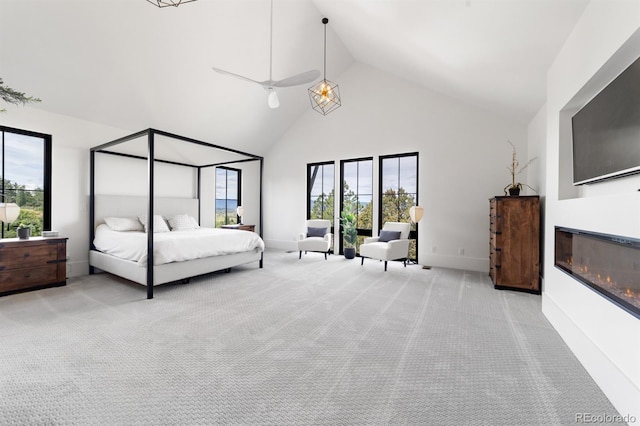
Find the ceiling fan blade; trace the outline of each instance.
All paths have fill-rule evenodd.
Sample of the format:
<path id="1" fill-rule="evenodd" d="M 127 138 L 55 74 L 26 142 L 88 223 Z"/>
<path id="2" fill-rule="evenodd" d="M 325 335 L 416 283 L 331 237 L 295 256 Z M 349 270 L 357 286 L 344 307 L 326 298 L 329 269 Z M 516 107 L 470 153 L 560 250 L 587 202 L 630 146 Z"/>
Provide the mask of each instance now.
<path id="1" fill-rule="evenodd" d="M 321 76 L 321 72 L 317 70 L 312 70 L 295 75 L 278 81 L 274 81 L 272 84 L 273 87 L 286 87 L 293 86 L 310 83 L 316 80 Z"/>
<path id="2" fill-rule="evenodd" d="M 212 67 L 212 69 L 216 72 L 220 73 L 220 74 L 232 76 L 240 79 L 258 84 L 263 85 L 263 83 L 249 78 L 244 76 L 226 71 L 218 68 Z"/>

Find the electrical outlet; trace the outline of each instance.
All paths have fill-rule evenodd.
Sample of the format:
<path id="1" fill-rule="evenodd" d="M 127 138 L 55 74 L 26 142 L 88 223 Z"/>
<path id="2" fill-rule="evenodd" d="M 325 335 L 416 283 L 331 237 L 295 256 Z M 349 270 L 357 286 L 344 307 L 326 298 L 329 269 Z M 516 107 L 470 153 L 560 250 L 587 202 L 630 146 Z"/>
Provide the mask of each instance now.
<path id="1" fill-rule="evenodd" d="M 431 251 L 432 253 L 436 253 L 437 250 L 435 244 L 433 247 L 432 245 Z"/>
<path id="2" fill-rule="evenodd" d="M 464 255 L 464 248 L 458 248 L 458 254 L 460 255 Z"/>

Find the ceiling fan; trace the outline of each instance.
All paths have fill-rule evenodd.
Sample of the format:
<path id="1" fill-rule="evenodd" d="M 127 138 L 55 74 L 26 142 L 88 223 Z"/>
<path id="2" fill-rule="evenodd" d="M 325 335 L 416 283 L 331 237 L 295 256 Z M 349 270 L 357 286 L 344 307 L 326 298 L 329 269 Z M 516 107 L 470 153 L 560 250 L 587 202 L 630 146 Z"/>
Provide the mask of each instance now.
<path id="1" fill-rule="evenodd" d="M 218 68 L 212 67 L 213 70 L 221 74 L 228 75 L 247 81 L 258 84 L 264 88 L 268 93 L 268 104 L 270 108 L 279 108 L 279 100 L 277 95 L 276 88 L 288 87 L 307 84 L 319 78 L 322 72 L 316 70 L 307 71 L 281 80 L 273 80 L 272 75 L 273 47 L 273 0 L 271 0 L 270 11 L 270 62 L 269 79 L 264 81 L 259 81 L 237 74 L 224 70 Z"/>

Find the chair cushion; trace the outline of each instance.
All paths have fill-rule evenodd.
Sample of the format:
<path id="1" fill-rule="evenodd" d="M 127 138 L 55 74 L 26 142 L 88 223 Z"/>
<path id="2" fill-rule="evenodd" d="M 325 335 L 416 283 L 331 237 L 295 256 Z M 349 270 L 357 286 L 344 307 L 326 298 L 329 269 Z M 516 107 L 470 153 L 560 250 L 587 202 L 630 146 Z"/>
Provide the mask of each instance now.
<path id="1" fill-rule="evenodd" d="M 401 232 L 399 231 L 395 231 L 381 230 L 379 236 L 379 242 L 388 242 L 392 240 L 396 240 L 400 238 Z"/>
<path id="2" fill-rule="evenodd" d="M 297 242 L 298 246 L 298 250 L 305 251 L 310 251 L 327 252 L 330 248 L 330 241 L 326 241 L 324 238 L 316 237 L 310 237 Z"/>
<path id="3" fill-rule="evenodd" d="M 307 237 L 323 237 L 326 233 L 326 228 L 308 227 L 307 230 Z"/>

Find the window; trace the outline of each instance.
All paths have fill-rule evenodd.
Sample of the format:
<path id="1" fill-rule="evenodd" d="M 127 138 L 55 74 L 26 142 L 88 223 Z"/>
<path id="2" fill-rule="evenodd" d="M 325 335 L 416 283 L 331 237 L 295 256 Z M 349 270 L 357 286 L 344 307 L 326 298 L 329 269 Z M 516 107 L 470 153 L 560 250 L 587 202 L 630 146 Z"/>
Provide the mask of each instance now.
<path id="1" fill-rule="evenodd" d="M 356 244 L 356 251 L 359 252 L 359 247 L 365 237 L 372 235 L 372 220 L 373 176 L 373 158 L 366 158 L 364 159 L 358 159 L 341 161 L 341 177 L 342 187 L 341 210 L 349 209 L 355 213 L 357 221 L 358 240 Z M 341 249 L 343 245 L 342 238 L 340 238 Z"/>
<path id="2" fill-rule="evenodd" d="M 411 222 L 409 211 L 412 206 L 417 205 L 418 183 L 418 153 L 413 153 L 380 157 L 380 207 L 379 218 L 381 227 L 386 221 L 403 222 Z M 412 224 L 410 236 L 411 240 L 409 259 L 417 259 L 417 224 Z"/>
<path id="3" fill-rule="evenodd" d="M 334 207 L 335 185 L 334 186 L 335 177 L 334 173 L 335 167 L 333 162 L 317 163 L 307 165 L 307 219 L 329 219 L 334 226 Z"/>
<path id="4" fill-rule="evenodd" d="M 0 126 L 1 149 L 0 154 L 0 173 L 1 177 L 0 190 L 2 202 L 19 204 L 21 210 L 18 219 L 10 224 L 2 224 L 1 238 L 17 237 L 16 227 L 21 223 L 31 225 L 31 235 L 36 236 L 41 235 L 42 230 L 51 230 L 51 196 L 50 192 L 51 180 L 51 135 L 47 135 L 28 131 Z"/>
<path id="5" fill-rule="evenodd" d="M 239 223 L 237 212 L 237 208 L 241 197 L 241 170 L 224 167 L 216 167 L 216 197 L 215 201 L 216 227 L 224 225 Z"/>

